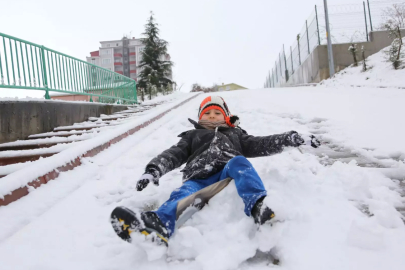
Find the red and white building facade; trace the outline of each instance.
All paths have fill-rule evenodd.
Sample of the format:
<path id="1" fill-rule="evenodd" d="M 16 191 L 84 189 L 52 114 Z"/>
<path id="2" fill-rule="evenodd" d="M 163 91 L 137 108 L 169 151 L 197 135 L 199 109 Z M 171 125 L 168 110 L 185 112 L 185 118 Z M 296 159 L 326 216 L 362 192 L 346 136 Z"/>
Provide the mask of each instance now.
<path id="1" fill-rule="evenodd" d="M 90 52 L 90 57 L 86 57 L 88 62 L 129 77 L 137 81 L 137 77 L 141 70 L 142 69 L 136 66 L 140 63 L 142 57 L 141 53 L 145 46 L 142 43 L 140 39 L 135 39 L 134 36 L 131 40 L 125 37 L 120 40 L 100 41 L 101 46 L 98 51 Z M 170 60 L 170 55 L 166 55 L 164 60 Z"/>

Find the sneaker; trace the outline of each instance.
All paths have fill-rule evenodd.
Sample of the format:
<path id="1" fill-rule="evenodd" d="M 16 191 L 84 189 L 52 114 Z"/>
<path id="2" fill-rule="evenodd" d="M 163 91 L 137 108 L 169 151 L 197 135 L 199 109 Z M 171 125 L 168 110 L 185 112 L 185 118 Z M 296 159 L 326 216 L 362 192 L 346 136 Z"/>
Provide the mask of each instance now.
<path id="1" fill-rule="evenodd" d="M 251 216 L 254 218 L 254 222 L 257 224 L 263 225 L 266 222 L 270 220 L 275 217 L 275 215 L 273 211 L 270 208 L 263 204 L 263 201 L 265 197 L 266 196 L 262 197 L 257 201 L 253 207 L 251 212 Z"/>
<path id="2" fill-rule="evenodd" d="M 155 212 L 143 212 L 140 215 L 125 207 L 120 206 L 114 209 L 111 214 L 111 223 L 117 235 L 122 239 L 126 241 L 131 242 L 131 234 L 134 232 L 138 232 L 146 236 L 155 233 L 156 237 L 152 236 L 151 240 L 159 244 L 163 243 L 168 247 L 168 240 L 169 236 L 167 230 Z"/>

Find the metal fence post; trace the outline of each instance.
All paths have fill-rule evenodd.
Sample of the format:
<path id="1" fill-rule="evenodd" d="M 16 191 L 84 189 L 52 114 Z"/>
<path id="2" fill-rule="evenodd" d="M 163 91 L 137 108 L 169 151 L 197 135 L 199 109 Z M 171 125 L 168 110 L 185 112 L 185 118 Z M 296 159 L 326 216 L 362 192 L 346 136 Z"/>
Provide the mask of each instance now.
<path id="1" fill-rule="evenodd" d="M 291 59 L 292 71 L 292 75 L 294 72 L 293 59 L 292 52 L 292 48 L 290 45 L 290 55 Z"/>
<path id="2" fill-rule="evenodd" d="M 369 0 L 367 0 L 368 5 L 369 17 L 370 22 L 371 32 L 373 32 L 372 20 L 371 16 L 370 5 Z"/>
<path id="3" fill-rule="evenodd" d="M 1 51 L 0 54 L 0 84 L 4 84 L 3 71 L 2 66 L 1 55 Z"/>
<path id="4" fill-rule="evenodd" d="M 300 41 L 299 43 L 300 39 L 300 35 L 298 33 L 297 37 L 298 49 L 299 61 L 299 65 L 301 65 L 301 61 L 300 50 Z"/>
<path id="5" fill-rule="evenodd" d="M 44 50 L 44 46 L 41 46 L 41 52 L 42 58 L 41 56 L 42 68 L 43 78 L 45 90 L 45 99 L 51 99 L 49 95 L 48 88 L 47 76 L 46 72 L 45 55 Z"/>
<path id="6" fill-rule="evenodd" d="M 320 38 L 319 24 L 318 17 L 317 6 L 315 5 L 316 20 L 317 26 L 318 41 L 318 45 L 321 45 Z"/>
<path id="7" fill-rule="evenodd" d="M 270 88 L 272 88 L 273 84 L 273 70 L 271 70 L 270 79 Z"/>
<path id="8" fill-rule="evenodd" d="M 10 83 L 9 73 L 8 64 L 7 55 L 5 42 L 4 35 L 3 38 L 3 46 L 5 61 L 5 65 L 7 73 L 7 79 L 9 85 Z"/>
<path id="9" fill-rule="evenodd" d="M 285 65 L 285 69 L 286 83 L 289 79 L 289 75 L 287 65 L 286 57 L 285 52 L 285 48 L 283 43 L 283 49 L 284 59 Z"/>
<path id="10" fill-rule="evenodd" d="M 325 21 L 326 27 L 327 44 L 328 52 L 329 67 L 330 77 L 332 77 L 333 76 L 335 72 L 334 67 L 333 50 L 332 45 L 330 34 L 329 18 L 328 11 L 327 0 L 324 0 Z"/>
<path id="11" fill-rule="evenodd" d="M 266 88 L 270 88 L 271 82 L 271 74 L 269 70 L 268 80 L 267 83 L 268 87 Z"/>
<path id="12" fill-rule="evenodd" d="M 367 20 L 366 11 L 365 2 L 363 1 L 364 14 L 365 20 L 366 34 L 367 43 L 369 40 L 368 35 L 368 31 Z"/>
<path id="13" fill-rule="evenodd" d="M 307 19 L 306 22 L 306 28 L 307 36 L 308 50 L 308 54 L 310 54 L 310 50 L 309 39 L 309 35 L 308 30 Z"/>
<path id="14" fill-rule="evenodd" d="M 278 82 L 278 77 L 277 66 L 277 62 L 275 61 L 276 77 L 276 82 Z"/>
<path id="15" fill-rule="evenodd" d="M 282 72 L 282 67 L 281 56 L 279 52 L 279 57 L 280 71 L 280 77 L 282 78 L 283 77 Z"/>

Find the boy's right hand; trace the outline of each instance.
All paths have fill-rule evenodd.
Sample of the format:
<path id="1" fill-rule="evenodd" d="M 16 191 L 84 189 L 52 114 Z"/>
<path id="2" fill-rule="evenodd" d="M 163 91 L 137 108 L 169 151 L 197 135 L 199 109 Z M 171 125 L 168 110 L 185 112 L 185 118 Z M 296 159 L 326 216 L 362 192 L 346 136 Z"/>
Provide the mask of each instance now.
<path id="1" fill-rule="evenodd" d="M 153 168 L 147 168 L 146 172 L 138 180 L 136 185 L 137 191 L 141 191 L 145 188 L 146 188 L 150 181 L 151 181 L 156 185 L 158 186 L 159 184 L 160 173 L 157 169 Z"/>

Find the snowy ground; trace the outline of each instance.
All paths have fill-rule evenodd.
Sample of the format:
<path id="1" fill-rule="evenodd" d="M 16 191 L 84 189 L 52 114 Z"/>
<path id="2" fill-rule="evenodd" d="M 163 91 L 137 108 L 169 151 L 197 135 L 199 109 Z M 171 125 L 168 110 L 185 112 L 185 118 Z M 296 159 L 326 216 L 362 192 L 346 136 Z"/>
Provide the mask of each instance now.
<path id="1" fill-rule="evenodd" d="M 62 173 L 58 179 L 40 187 L 18 201 L 0 209 L 0 269 L 54 270 L 59 269 L 192 269 L 312 269 L 386 269 L 401 270 L 405 268 L 405 227 L 399 210 L 404 207 L 404 199 L 401 195 L 405 178 L 404 168 L 405 152 L 403 116 L 403 103 L 405 91 L 397 89 L 300 87 L 294 88 L 249 90 L 221 93 L 233 113 L 241 117 L 241 126 L 253 135 L 266 135 L 293 130 L 317 135 L 325 144 L 317 151 L 304 147 L 300 149 L 287 149 L 281 154 L 251 160 L 268 190 L 267 203 L 273 208 L 279 221 L 272 226 L 264 226 L 257 230 L 252 220 L 244 215 L 242 202 L 232 184 L 211 200 L 209 205 L 195 215 L 178 230 L 171 240 L 167 254 L 162 254 L 161 249 L 145 251 L 137 246 L 124 242 L 115 235 L 108 220 L 113 208 L 121 204 L 131 208 L 152 208 L 164 202 L 169 196 L 171 191 L 181 185 L 181 174 L 179 169 L 164 176 L 159 187 L 150 184 L 142 193 L 135 190 L 136 181 L 150 159 L 178 141 L 177 134 L 192 127 L 186 117 L 196 118 L 198 106 L 206 93 L 171 112 L 163 118 L 92 158 L 86 158 L 83 165 L 71 171 Z M 396 177 L 388 178 L 384 170 L 397 171 Z M 269 257 L 279 257 L 280 265 L 273 265 Z M 322 156 L 322 152 L 335 151 L 335 156 Z M 358 157 L 369 160 L 360 166 Z M 343 158 L 339 160 L 337 153 L 341 153 Z"/>

